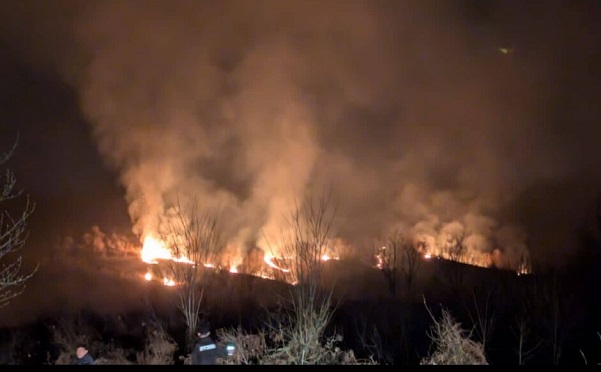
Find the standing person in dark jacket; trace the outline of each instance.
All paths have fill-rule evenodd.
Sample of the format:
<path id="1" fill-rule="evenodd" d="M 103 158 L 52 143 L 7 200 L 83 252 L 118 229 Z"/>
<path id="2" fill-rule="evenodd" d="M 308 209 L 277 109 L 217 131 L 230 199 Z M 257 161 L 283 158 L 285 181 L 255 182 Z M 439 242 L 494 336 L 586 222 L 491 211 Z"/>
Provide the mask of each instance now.
<path id="1" fill-rule="evenodd" d="M 217 364 L 216 362 L 217 358 L 226 358 L 228 355 L 227 350 L 219 346 L 211 336 L 210 325 L 208 321 L 202 321 L 199 326 L 199 331 L 197 334 L 198 338 L 193 347 L 191 355 L 191 365 L 210 365 Z"/>
<path id="2" fill-rule="evenodd" d="M 76 359 L 74 363 L 76 365 L 92 365 L 94 364 L 94 360 L 90 354 L 89 353 L 85 345 L 81 344 L 79 344 L 76 349 Z"/>

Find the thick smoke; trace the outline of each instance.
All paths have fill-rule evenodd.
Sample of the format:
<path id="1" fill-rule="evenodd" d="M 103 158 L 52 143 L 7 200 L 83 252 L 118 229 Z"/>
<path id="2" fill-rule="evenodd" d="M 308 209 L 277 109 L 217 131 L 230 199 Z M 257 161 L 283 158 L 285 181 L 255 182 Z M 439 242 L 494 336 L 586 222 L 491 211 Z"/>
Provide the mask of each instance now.
<path id="1" fill-rule="evenodd" d="M 601 158 L 594 141 L 601 133 L 590 126 L 594 92 L 581 86 L 591 78 L 581 56 L 590 57 L 600 40 L 592 30 L 593 18 L 578 1 L 566 11 L 555 1 L 524 8 L 516 5 L 445 3 L 437 1 L 295 1 L 106 1 L 75 3 L 60 19 L 71 16 L 69 36 L 78 46 L 59 57 L 45 58 L 59 63 L 66 79 L 79 91 L 82 110 L 91 125 L 101 153 L 121 176 L 135 233 L 141 237 L 151 231 L 177 195 L 185 203 L 196 197 L 202 206 L 221 208 L 221 222 L 231 246 L 242 252 L 278 239 L 286 217 L 309 191 L 331 188 L 338 204 L 335 233 L 340 240 L 358 249 L 372 247 L 367 241 L 385 236 L 391 228 L 402 227 L 433 247 L 451 235 L 464 235 L 466 244 L 473 252 L 495 252 L 495 262 L 502 263 L 521 257 L 527 249 L 559 249 L 569 232 L 553 228 L 563 222 L 577 223 L 599 180 L 597 165 Z M 514 47 L 509 55 L 499 52 L 500 47 Z M 565 93 L 579 88 L 578 100 Z M 545 251 L 539 250 L 538 257 L 550 258 Z M 566 130 L 575 120 L 582 124 Z M 555 63 L 561 55 L 563 66 Z"/>
<path id="2" fill-rule="evenodd" d="M 469 29 L 456 20 L 462 9 L 441 8 L 441 3 L 421 2 L 315 1 L 179 1 L 102 1 L 87 8 L 76 25 L 77 42 L 89 60 L 78 81 L 82 107 L 92 125 L 101 153 L 120 171 L 136 235 L 151 232 L 175 194 L 185 202 L 194 197 L 204 206 L 220 206 L 226 234 L 233 246 L 247 250 L 256 244 L 265 248 L 264 236 L 276 242 L 295 201 L 302 200 L 307 191 L 331 186 L 339 204 L 335 234 L 358 247 L 368 239 L 384 235 L 392 227 L 402 226 L 435 242 L 450 234 L 465 234 L 468 248 L 481 252 L 503 251 L 505 255 L 520 256 L 526 248 L 526 234 L 502 213 L 531 182 L 561 176 L 568 164 L 549 145 L 553 140 L 543 124 L 546 116 L 535 109 L 550 99 L 534 86 L 554 70 L 537 66 L 538 73 L 532 74 L 536 58 L 525 57 L 518 69 L 519 57 L 497 53 L 495 39 L 482 49 L 477 38 L 467 39 Z"/>

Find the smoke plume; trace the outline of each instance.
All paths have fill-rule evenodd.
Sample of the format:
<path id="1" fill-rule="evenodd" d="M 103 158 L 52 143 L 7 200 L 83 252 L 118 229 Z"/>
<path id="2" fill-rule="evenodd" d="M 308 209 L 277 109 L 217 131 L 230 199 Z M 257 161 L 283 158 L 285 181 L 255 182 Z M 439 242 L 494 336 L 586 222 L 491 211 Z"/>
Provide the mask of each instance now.
<path id="1" fill-rule="evenodd" d="M 565 135 L 572 113 L 594 109 L 581 102 L 590 102 L 594 92 L 582 90 L 579 103 L 559 93 L 587 77 L 562 72 L 555 57 L 599 45 L 599 38 L 574 36 L 592 26 L 591 18 L 576 5 L 564 16 L 557 2 L 533 5 L 529 12 L 516 6 L 490 4 L 489 14 L 506 14 L 507 23 L 465 4 L 434 1 L 332 1 L 328 0 L 250 1 L 106 1 L 80 4 L 70 30 L 78 55 L 59 62 L 64 74 L 79 92 L 82 110 L 91 125 L 100 152 L 121 176 L 135 235 L 149 234 L 176 195 L 185 203 L 195 197 L 202 206 L 220 208 L 222 226 L 231 246 L 243 253 L 258 246 L 265 249 L 264 237 L 276 241 L 294 204 L 312 190 L 332 188 L 338 205 L 334 235 L 354 247 L 371 247 L 365 241 L 386 235 L 390 229 L 400 227 L 435 244 L 449 234 L 464 234 L 468 249 L 487 253 L 497 250 L 512 260 L 541 242 L 534 235 L 563 220 L 555 205 L 574 205 L 569 201 L 546 203 L 547 189 L 586 178 L 588 186 L 566 187 L 564 197 L 579 189 L 578 211 L 591 200 L 592 191 L 599 183 L 598 162 L 601 158 L 590 137 L 601 132 L 588 126 L 590 112 L 579 117 L 583 124 Z M 536 225 L 540 215 L 554 215 L 546 226 Z M 587 70 L 581 61 L 568 59 L 574 70 Z M 581 215 L 568 211 L 569 218 L 576 221 Z M 538 12 L 536 24 L 526 17 Z"/>

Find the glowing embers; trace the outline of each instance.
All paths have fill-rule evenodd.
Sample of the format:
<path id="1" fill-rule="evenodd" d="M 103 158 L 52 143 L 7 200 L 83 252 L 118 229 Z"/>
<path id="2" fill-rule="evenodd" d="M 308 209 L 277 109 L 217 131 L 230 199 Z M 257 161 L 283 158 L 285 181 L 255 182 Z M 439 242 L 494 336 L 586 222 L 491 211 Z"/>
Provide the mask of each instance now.
<path id="1" fill-rule="evenodd" d="M 340 259 L 337 257 L 333 257 L 327 254 L 325 254 L 321 256 L 321 260 L 325 262 L 329 261 L 330 260 L 336 260 Z"/>
<path id="2" fill-rule="evenodd" d="M 517 276 L 527 275 L 531 274 L 531 270 L 526 266 L 520 266 L 516 271 Z"/>
<path id="3" fill-rule="evenodd" d="M 166 286 L 175 286 L 176 284 L 174 280 L 172 279 L 167 278 L 163 278 L 162 283 Z M 144 279 L 147 281 L 153 281 L 154 277 L 153 273 L 149 271 L 144 275 Z"/>
<path id="4" fill-rule="evenodd" d="M 386 264 L 386 248 L 387 247 L 383 246 L 382 247 L 378 249 L 375 255 L 376 262 L 375 267 L 381 270 L 383 269 L 385 264 Z"/>

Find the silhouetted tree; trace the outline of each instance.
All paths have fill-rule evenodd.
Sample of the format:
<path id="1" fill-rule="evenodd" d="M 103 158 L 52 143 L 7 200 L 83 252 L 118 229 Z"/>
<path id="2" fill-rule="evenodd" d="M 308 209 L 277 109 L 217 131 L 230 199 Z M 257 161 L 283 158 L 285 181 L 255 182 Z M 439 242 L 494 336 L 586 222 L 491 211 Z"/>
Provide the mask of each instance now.
<path id="1" fill-rule="evenodd" d="M 291 258 L 290 273 L 295 283 L 292 287 L 289 301 L 284 303 L 282 310 L 285 326 L 272 326 L 271 331 L 276 333 L 280 342 L 278 347 L 270 354 L 270 358 L 281 360 L 286 360 L 288 364 L 322 364 L 329 353 L 322 344 L 325 329 L 329 323 L 335 308 L 332 298 L 333 287 L 327 291 L 322 288 L 322 274 L 323 262 L 321 258 L 328 250 L 328 245 L 331 240 L 331 228 L 336 212 L 336 207 L 331 205 L 331 194 L 325 192 L 317 198 L 308 196 L 302 205 L 296 204 L 294 209 L 289 218 L 289 234 L 283 234 L 280 252 L 283 256 Z"/>
<path id="2" fill-rule="evenodd" d="M 468 313 L 472 321 L 475 325 L 475 331 L 485 352 L 487 343 L 490 339 L 495 326 L 495 306 L 494 302 L 495 298 L 494 287 L 488 287 L 482 296 L 477 296 L 475 291 L 472 291 L 472 294 L 474 309 L 473 311 L 468 310 Z"/>
<path id="3" fill-rule="evenodd" d="M 546 306 L 548 313 L 548 325 L 551 335 L 550 344 L 551 342 L 552 360 L 553 364 L 557 365 L 561 357 L 563 336 L 561 332 L 562 308 L 560 291 L 557 272 L 554 269 L 553 272 L 550 276 L 549 280 L 543 288 L 544 301 L 548 305 Z"/>
<path id="4" fill-rule="evenodd" d="M 378 267 L 382 271 L 390 292 L 395 298 L 398 294 L 398 281 L 400 274 L 404 277 L 407 288 L 407 294 L 410 296 L 415 277 L 422 261 L 421 253 L 416 249 L 410 236 L 406 233 L 399 229 L 394 229 L 388 236 L 384 244 L 376 243 L 374 248 L 378 261 Z"/>
<path id="5" fill-rule="evenodd" d="M 26 281 L 30 279 L 37 270 L 37 266 L 30 272 L 22 274 L 22 256 L 11 256 L 22 249 L 26 242 L 28 237 L 27 223 L 29 218 L 35 209 L 35 204 L 31 202 L 27 195 L 25 205 L 19 213 L 12 213 L 10 208 L 6 206 L 6 202 L 21 196 L 23 190 L 15 190 L 16 182 L 16 178 L 14 173 L 8 169 L 6 169 L 3 180 L 0 175 L 0 183 L 2 184 L 0 192 L 0 203 L 7 208 L 0 211 L 0 307 L 6 306 L 10 301 L 21 294 L 25 288 Z M 12 148 L 6 153 L 0 157 L 0 165 L 4 165 L 12 156 L 17 146 L 18 137 Z"/>
<path id="6" fill-rule="evenodd" d="M 364 315 L 354 319 L 353 320 L 354 329 L 361 346 L 362 351 L 373 357 L 376 361 L 383 362 L 386 364 L 392 364 L 392 357 L 386 353 L 384 345 L 385 341 L 383 336 L 372 316 L 365 314 Z"/>
<path id="7" fill-rule="evenodd" d="M 213 262 L 216 255 L 222 248 L 218 223 L 218 211 L 199 207 L 196 198 L 187 206 L 182 206 L 179 197 L 169 209 L 169 215 L 161 219 L 160 234 L 162 240 L 170 250 L 175 260 L 166 260 L 163 265 L 159 265 L 159 269 L 165 276 L 173 279 L 177 286 L 180 310 L 184 316 L 187 327 L 187 342 L 192 341 L 197 328 L 201 307 L 203 301 L 207 269 L 205 265 Z"/>
<path id="8" fill-rule="evenodd" d="M 462 230 L 454 234 L 444 234 L 440 239 L 440 245 L 441 255 L 446 258 L 453 261 L 459 262 L 463 262 L 462 260 L 466 254 L 467 248 L 465 241 L 467 236 L 466 231 Z"/>
<path id="9" fill-rule="evenodd" d="M 515 290 L 519 293 L 518 303 L 519 309 L 515 311 L 514 320 L 514 324 L 510 327 L 513 334 L 517 341 L 517 345 L 515 351 L 518 357 L 518 365 L 523 365 L 532 357 L 534 353 L 542 344 L 542 338 L 536 336 L 534 320 L 535 312 L 534 305 L 529 283 L 523 283 L 522 287 Z"/>

